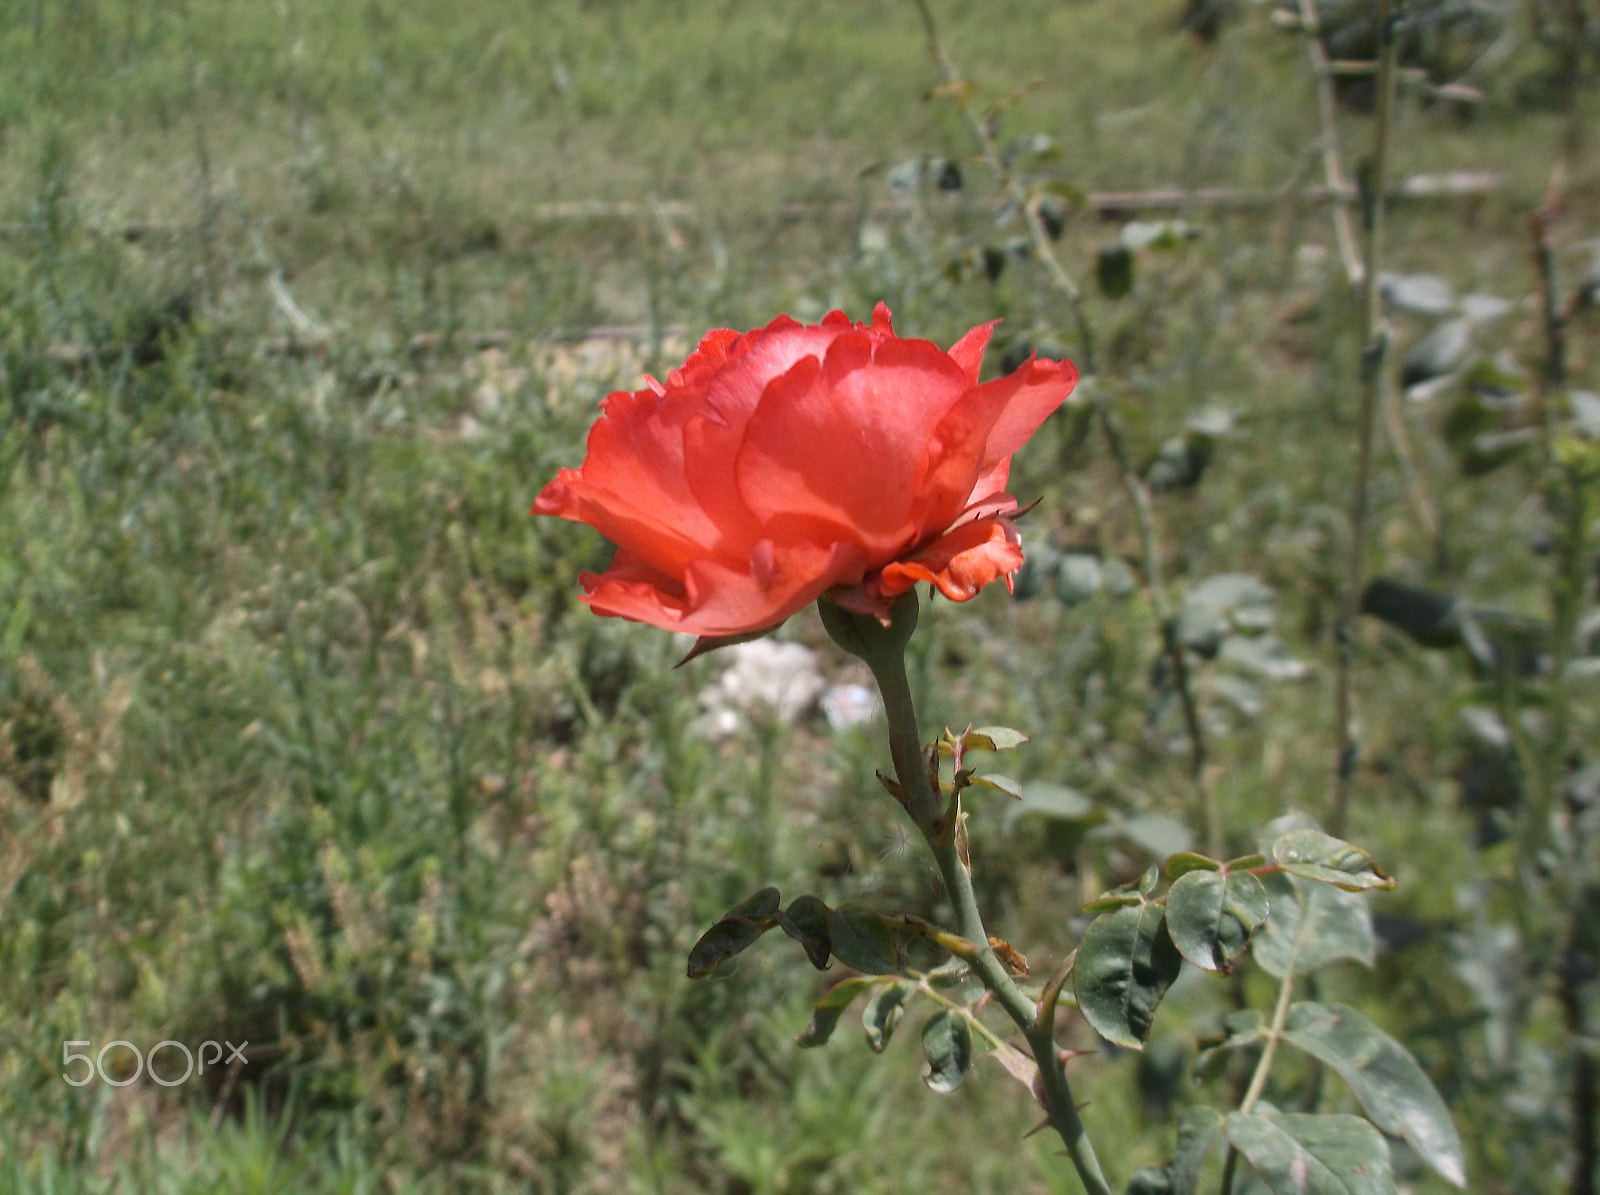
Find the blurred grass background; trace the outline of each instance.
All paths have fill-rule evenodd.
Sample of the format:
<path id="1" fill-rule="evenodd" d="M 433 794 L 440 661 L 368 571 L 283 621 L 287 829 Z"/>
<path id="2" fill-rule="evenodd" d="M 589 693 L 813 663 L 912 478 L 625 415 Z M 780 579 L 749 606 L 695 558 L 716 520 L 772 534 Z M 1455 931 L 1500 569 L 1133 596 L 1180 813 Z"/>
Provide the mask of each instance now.
<path id="1" fill-rule="evenodd" d="M 933 881 L 871 775 L 887 756 L 871 733 L 760 720 L 720 742 L 692 731 L 718 656 L 672 671 L 683 649 L 661 632 L 592 617 L 576 600 L 576 573 L 608 555 L 593 534 L 526 514 L 557 465 L 576 463 L 599 397 L 669 367 L 704 329 L 891 303 L 901 332 L 948 342 L 972 324 L 1004 315 L 997 346 L 1072 345 L 1067 316 L 1025 264 L 955 276 L 950 247 L 984 243 L 994 209 L 957 112 L 920 98 L 937 81 L 913 7 L 889 2 L 276 3 L 13 0 L 0 9 L 0 1154 L 0 1191 L 1076 1191 L 1047 1134 L 1017 1144 L 1031 1114 L 1024 1092 L 987 1065 L 952 1097 L 925 1093 L 908 1039 L 877 1060 L 852 1036 L 812 1053 L 792 1046 L 824 979 L 775 941 L 708 981 L 683 978 L 685 949 L 723 909 L 765 884 L 939 916 Z M 1134 448 L 1145 459 L 1202 407 L 1228 407 L 1240 421 L 1199 486 L 1158 504 L 1169 577 L 1254 572 L 1278 593 L 1278 630 L 1313 670 L 1211 743 L 1231 847 L 1286 808 L 1325 810 L 1332 771 L 1331 628 L 1354 440 L 1355 323 L 1321 212 L 1291 204 L 1257 213 L 1187 213 L 1203 235 L 1142 265 L 1131 297 L 1091 299 Z M 1081 191 L 1316 181 L 1317 110 L 1300 43 L 1247 4 L 1211 43 L 1180 30 L 1178 3 L 1000 1 L 937 7 L 947 43 L 989 96 L 1026 86 L 1005 127 L 1056 138 L 1059 176 Z M 1456 1107 L 1483 1190 L 1537 1190 L 1560 1118 L 1502 1116 L 1475 1063 L 1480 1005 L 1448 966 L 1459 882 L 1504 867 L 1457 801 L 1458 713 L 1472 682 L 1455 663 L 1363 626 L 1360 681 L 1367 758 L 1351 833 L 1402 880 L 1378 912 L 1426 930 L 1367 973 L 1323 977 L 1324 997 L 1357 1000 L 1417 1051 Z M 1149 707 L 1157 628 L 1141 598 L 1016 603 L 994 589 L 966 607 L 934 606 L 916 650 L 925 725 L 1008 722 L 1032 732 L 1022 779 L 1071 784 L 1117 811 L 1193 821 L 1184 760 Z M 1539 102 L 1548 56 L 1530 43 L 1496 71 L 1472 115 L 1407 101 L 1395 132 L 1398 170 L 1501 169 L 1500 194 L 1395 212 L 1392 261 L 1519 301 L 1536 287 L 1525 223 L 1560 149 L 1562 119 Z M 973 848 L 993 924 L 1043 968 L 1068 948 L 1080 899 L 1144 865 L 1136 842 L 1048 840 L 979 809 Z M 1449 531 L 1451 584 L 1504 606 L 1543 612 L 1527 472 L 1464 481 L 1425 412 L 1415 415 L 1422 469 Z M 1075 1063 L 1087 1119 L 1117 1176 L 1166 1155 L 1194 1036 L 1228 1001 L 1219 982 L 1178 991 L 1159 1052 Z M 1019 458 L 1013 490 L 1032 501 L 1029 541 L 1132 557 L 1132 526 L 1104 451 L 1067 412 Z M 249 1040 L 249 1065 L 173 1089 L 62 1082 L 63 1041 Z M 1438 563 L 1386 458 L 1377 483 L 1375 569 L 1437 584 Z M 967 188 L 888 209 L 887 168 L 924 155 L 962 162 Z M 1083 212 L 1069 221 L 1062 252 L 1082 274 L 1117 228 Z M 595 201 L 640 204 L 637 219 L 553 217 L 545 204 Z M 1518 305 L 1494 345 L 1533 358 L 1538 321 Z M 808 613 L 782 632 L 821 651 L 831 676 L 853 676 Z M 1569 240 L 1594 229 L 1592 173 L 1569 187 Z M 1344 113 L 1350 160 L 1370 136 L 1364 116 Z"/>

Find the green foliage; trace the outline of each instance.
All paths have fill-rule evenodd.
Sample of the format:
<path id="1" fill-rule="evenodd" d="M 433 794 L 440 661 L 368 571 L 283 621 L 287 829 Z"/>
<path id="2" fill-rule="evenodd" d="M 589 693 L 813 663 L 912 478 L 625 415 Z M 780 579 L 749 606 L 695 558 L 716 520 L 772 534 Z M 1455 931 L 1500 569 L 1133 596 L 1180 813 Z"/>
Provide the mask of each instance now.
<path id="1" fill-rule="evenodd" d="M 1167 927 L 1174 944 L 1187 960 L 1207 971 L 1229 971 L 1231 960 L 1243 951 L 1259 927 L 1267 920 L 1269 909 L 1268 895 L 1260 880 L 1247 872 L 1234 873 L 1220 869 L 1186 871 L 1176 881 L 1168 894 Z"/>
<path id="2" fill-rule="evenodd" d="M 1074 980 L 1078 1005 L 1095 1029 L 1116 1044 L 1139 1048 L 1150 1035 L 1156 1007 L 1182 968 L 1182 958 L 1168 933 L 1162 906 L 1143 902 L 1130 904 L 1099 916 L 1080 941 Z"/>
<path id="3" fill-rule="evenodd" d="M 966 1018 L 950 1009 L 940 1009 L 931 1016 L 925 1025 L 920 1039 L 926 1060 L 923 1072 L 924 1081 L 934 1092 L 949 1093 L 959 1087 L 966 1077 L 972 1062 L 971 1034 Z"/>
<path id="4" fill-rule="evenodd" d="M 828 990 L 815 1006 L 810 1024 L 796 1040 L 796 1044 L 803 1047 L 811 1047 L 826 1044 L 843 1013 L 859 994 L 873 987 L 873 981 L 863 978 L 851 977 L 843 980 Z"/>
<path id="5" fill-rule="evenodd" d="M 0 1010 L 0 1190 L 978 1190 L 1074 1189 L 1045 1137 L 1017 1146 L 1030 1089 L 985 1083 L 996 1016 L 975 1007 L 946 906 L 871 776 L 886 760 L 869 732 L 753 723 L 718 741 L 696 729 L 716 654 L 672 670 L 687 646 L 585 612 L 573 578 L 607 559 L 596 538 L 526 517 L 536 487 L 576 456 L 601 395 L 674 366 L 701 329 L 890 302 L 902 329 L 941 341 L 1002 315 L 993 354 L 1079 355 L 1073 323 L 989 193 L 958 108 L 915 100 L 934 80 L 909 6 L 641 4 L 156 5 L 38 0 L 0 22 Z M 1248 1157 L 1326 1157 L 1330 1110 L 1404 1127 L 1442 1176 L 1458 1174 L 1421 1073 L 1461 1123 L 1473 1187 L 1550 1191 L 1594 991 L 1593 627 L 1592 303 L 1571 309 L 1567 382 L 1548 384 L 1537 320 L 1393 307 L 1397 351 L 1435 375 L 1402 415 L 1445 533 L 1434 543 L 1410 513 L 1410 484 L 1380 452 L 1372 570 L 1448 603 L 1447 626 L 1362 623 L 1354 634 L 1365 745 L 1351 832 L 1402 881 L 1394 895 L 1340 892 L 1302 864 L 1371 882 L 1362 855 L 1221 861 L 1288 806 L 1323 807 L 1332 739 L 1320 678 L 1330 668 L 1355 354 L 1346 292 L 1328 273 L 1325 216 L 1310 203 L 1104 226 L 1083 205 L 1095 190 L 1214 185 L 1296 190 L 1318 129 L 1301 47 L 1271 27 L 1268 6 L 1240 6 L 1208 48 L 1175 29 L 1175 11 L 1096 2 L 933 7 L 1060 254 L 1087 280 L 1105 244 L 1128 276 L 1087 292 L 1113 405 L 1154 498 L 1162 559 L 1193 668 L 1225 839 L 1104 915 L 1131 944 L 1102 975 L 1118 1033 L 1153 1013 L 1185 1051 L 1217 1029 L 1229 1045 L 1207 1063 L 1247 1070 L 1269 1034 L 1274 981 L 1299 975 L 1407 1094 L 1318 1081 L 1295 1049 L 1267 1077 L 1283 1115 L 1143 1102 L 1131 1066 L 1080 1058 L 1072 1074 L 1114 1177 L 1147 1166 L 1186 1191 L 1232 1140 Z M 1127 507 L 1083 401 L 1062 412 L 1013 466 L 1040 602 L 938 603 L 919 630 L 913 679 L 927 725 L 1003 720 L 1033 737 L 1003 777 L 979 767 L 963 780 L 975 881 L 1009 937 L 1055 975 L 1077 937 L 1071 909 L 1207 837 L 1191 800 L 1187 740 Z M 1561 130 L 1518 98 L 1548 85 L 1547 4 L 1514 12 L 1533 32 L 1480 79 L 1488 99 L 1463 121 L 1445 99 L 1402 109 L 1404 170 L 1504 169 L 1508 189 L 1475 205 L 1395 208 L 1397 269 L 1448 273 L 1449 294 L 1534 292 L 1523 216 L 1542 193 Z M 59 1079 L 63 1040 L 250 1040 L 248 1067 L 179 1089 L 74 1090 Z M 795 1050 L 829 963 L 885 973 L 847 977 L 868 1040 Z M 936 1076 L 973 1075 L 949 1100 L 924 1100 L 903 1015 L 938 1019 Z M 1238 983 L 1162 985 L 1168 941 L 1199 963 L 1234 967 Z M 546 203 L 636 202 L 640 220 L 554 216 Z M 733 903 L 763 885 L 821 895 L 737 914 Z M 696 933 L 722 924 L 708 975 L 684 976 Z M 892 193 L 873 163 L 941 161 Z M 1070 1005 L 1057 1030 L 1073 1050 L 1098 1045 Z M 982 728 L 963 750 L 1013 747 L 1017 733 Z M 743 942 L 767 917 L 801 944 Z M 1463 737 L 1459 710 L 1478 709 L 1495 742 Z M 1347 152 L 1370 130 L 1353 110 L 1338 117 Z M 797 618 L 784 633 L 827 650 L 813 623 Z"/>
<path id="6" fill-rule="evenodd" d="M 835 910 L 813 895 L 797 897 L 786 909 L 779 909 L 779 891 L 769 886 L 729 910 L 695 942 L 688 955 L 688 978 L 703 977 L 719 964 L 751 946 L 768 930 L 776 926 L 801 945 L 810 963 L 819 970 L 827 968 L 832 958 L 853 969 L 871 974 L 885 974 L 897 969 L 900 955 L 889 921 L 872 910 L 849 905 Z"/>
<path id="7" fill-rule="evenodd" d="M 1271 860 L 1289 874 L 1329 884 L 1345 891 L 1355 892 L 1395 887 L 1395 882 L 1376 866 L 1367 852 L 1312 828 L 1302 828 L 1286 832 L 1271 845 Z"/>
<path id="8" fill-rule="evenodd" d="M 1387 1147 L 1380 1134 L 1367 1122 L 1354 1116 L 1261 1113 L 1233 1113 L 1226 1118 L 1225 1129 L 1229 1142 L 1240 1151 L 1272 1191 L 1282 1195 L 1391 1195 L 1396 1190 L 1391 1173 Z"/>
<path id="9" fill-rule="evenodd" d="M 879 986 L 863 1011 L 863 1024 L 869 1047 L 876 1053 L 882 1053 L 887 1046 L 896 1027 L 904 1014 L 906 1001 L 915 989 L 911 984 L 901 982 Z"/>
<path id="10" fill-rule="evenodd" d="M 1460 1137 L 1442 1100 L 1408 1051 L 1355 1009 L 1340 1005 L 1327 1006 L 1304 1002 L 1290 1006 L 1283 1039 L 1308 1053 L 1336 1072 L 1350 1087 L 1377 1128 L 1405 1140 L 1440 1175 L 1460 1188 L 1467 1185 Z"/>
<path id="11" fill-rule="evenodd" d="M 1350 959 L 1372 967 L 1376 956 L 1376 941 L 1370 912 L 1364 899 L 1324 883 L 1309 882 L 1285 873 L 1263 879 L 1273 913 L 1256 944 L 1254 958 L 1270 974 L 1279 978 L 1295 973 L 1309 974 L 1331 964 Z"/>

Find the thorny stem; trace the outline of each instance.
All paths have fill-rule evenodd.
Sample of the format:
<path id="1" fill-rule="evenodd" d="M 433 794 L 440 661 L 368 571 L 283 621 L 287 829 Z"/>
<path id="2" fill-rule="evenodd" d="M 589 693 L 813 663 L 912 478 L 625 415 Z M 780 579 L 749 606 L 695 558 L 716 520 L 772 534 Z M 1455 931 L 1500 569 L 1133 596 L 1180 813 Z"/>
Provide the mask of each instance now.
<path id="1" fill-rule="evenodd" d="M 818 604 L 826 628 L 837 643 L 866 662 L 878 683 L 889 728 L 891 752 L 907 812 L 928 842 L 956 916 L 956 932 L 977 946 L 969 966 L 1025 1036 L 1037 1065 L 1050 1122 L 1059 1134 L 1089 1195 L 1113 1195 L 1079 1115 L 1057 1048 L 1052 1024 L 1036 1025 L 1037 1008 L 1010 977 L 989 942 L 968 869 L 957 844 L 957 809 L 945 809 L 922 745 L 905 665 L 904 647 L 916 622 L 917 600 L 914 591 L 898 600 L 887 628 L 870 616 L 851 614 L 826 601 Z"/>
<path id="2" fill-rule="evenodd" d="M 1146 594 L 1162 632 L 1163 644 L 1179 693 L 1190 749 L 1190 767 L 1209 849 L 1220 858 L 1224 849 L 1219 807 L 1206 776 L 1207 760 L 1203 733 L 1175 617 L 1167 601 L 1161 574 L 1149 492 L 1133 465 L 1110 408 L 1109 396 L 1097 377 L 1096 339 L 1079 286 L 1061 263 L 1033 201 L 1003 161 L 990 130 L 965 102 L 958 104 L 979 149 L 996 180 L 1022 216 L 1033 254 L 1071 310 L 1079 338 L 1079 362 L 1086 386 L 1092 389 L 1096 418 L 1116 461 L 1124 493 L 1135 515 Z M 928 0 L 913 0 L 922 20 L 929 52 L 949 85 L 964 82 L 961 73 L 943 47 Z"/>
<path id="3" fill-rule="evenodd" d="M 1347 820 L 1350 789 L 1359 750 L 1353 723 L 1352 677 L 1353 661 L 1352 627 L 1356 616 L 1364 570 L 1375 417 L 1383 398 L 1388 332 L 1381 319 L 1378 273 L 1382 261 L 1385 205 L 1384 192 L 1390 128 L 1394 96 L 1396 47 L 1389 0 L 1377 0 L 1377 23 L 1380 41 L 1374 147 L 1369 175 L 1364 181 L 1362 200 L 1366 235 L 1362 322 L 1362 389 L 1358 420 L 1357 474 L 1351 496 L 1350 532 L 1337 628 L 1336 715 L 1338 745 L 1335 794 L 1329 829 L 1334 836 L 1343 837 Z"/>

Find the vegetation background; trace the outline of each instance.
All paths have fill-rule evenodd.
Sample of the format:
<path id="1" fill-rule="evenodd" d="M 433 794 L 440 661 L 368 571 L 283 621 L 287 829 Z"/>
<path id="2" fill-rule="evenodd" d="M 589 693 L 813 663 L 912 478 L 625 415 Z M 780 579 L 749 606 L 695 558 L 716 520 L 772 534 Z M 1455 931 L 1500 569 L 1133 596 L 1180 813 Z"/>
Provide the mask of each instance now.
<path id="1" fill-rule="evenodd" d="M 686 948 L 727 907 L 765 884 L 939 917 L 939 892 L 872 772 L 887 759 L 876 732 L 752 711 L 730 736 L 705 734 L 698 696 L 727 666 L 717 654 L 673 671 L 684 647 L 656 630 L 594 618 L 576 600 L 576 573 L 607 558 L 595 535 L 526 514 L 557 465 L 576 464 L 599 397 L 673 366 L 704 329 L 891 304 L 899 330 L 947 344 L 973 324 L 1003 316 L 992 361 L 1032 347 L 1075 355 L 1073 317 L 1022 247 L 956 103 L 923 97 L 940 82 L 915 6 L 895 0 L 541 0 L 539 4 L 150 0 L 8 0 L 0 26 L 0 1191 L 1076 1191 L 1021 1088 L 986 1063 L 952 1096 L 924 1092 L 909 1034 L 878 1060 L 853 1035 L 804 1053 L 792 1044 L 826 978 L 771 940 L 705 981 L 684 978 Z M 1253 651 L 1195 664 L 1223 844 L 1239 855 L 1286 809 L 1326 816 L 1332 792 L 1334 639 L 1356 445 L 1360 315 L 1322 204 L 1321 114 L 1303 40 L 1268 3 L 934 2 L 940 33 L 1030 179 L 1054 186 L 1060 258 L 1085 279 L 1105 376 L 1134 461 L 1156 487 L 1157 546 L 1174 603 L 1219 574 L 1252 575 Z M 1564 160 L 1565 198 L 1543 227 L 1552 262 L 1581 298 L 1600 216 L 1579 80 L 1594 42 L 1580 3 L 1417 4 L 1409 62 L 1436 85 L 1470 74 L 1475 100 L 1405 86 L 1392 131 L 1390 173 L 1499 171 L 1494 191 L 1394 207 L 1388 267 L 1508 301 L 1468 328 L 1456 383 L 1398 409 L 1408 458 L 1379 433 L 1368 570 L 1529 620 L 1550 617 L 1556 581 L 1543 458 L 1482 437 L 1519 429 L 1550 349 L 1530 216 Z M 1016 463 L 1036 566 L 1017 601 L 995 587 L 967 606 L 925 610 L 916 673 L 927 726 L 1010 723 L 1035 736 L 1016 765 L 1030 800 L 975 811 L 973 847 L 992 925 L 1047 971 L 1075 942 L 1080 904 L 1205 829 L 1173 696 L 1117 466 L 1078 406 L 1057 416 Z M 1377 900 L 1379 961 L 1319 974 L 1322 997 L 1355 1003 L 1414 1050 L 1456 1111 L 1475 1191 L 1565 1190 L 1572 1058 L 1562 1000 L 1589 979 L 1518 986 L 1528 936 L 1565 933 L 1559 907 L 1511 902 L 1519 716 L 1461 650 L 1430 650 L 1372 618 L 1354 636 L 1362 750 L 1348 829 L 1401 883 Z M 1235 1000 L 1268 1000 L 1273 982 L 1246 967 L 1231 981 L 1181 982 L 1149 1051 L 1073 1063 L 1088 1126 L 1116 1177 L 1168 1155 L 1197 1045 Z M 174 1088 L 62 1081 L 62 1042 L 248 1040 L 248 1063 Z M 1276 191 L 1268 205 L 1168 210 L 1147 244 L 1084 195 L 1171 187 Z M 1594 673 L 1571 682 L 1572 744 L 1555 744 L 1574 826 L 1593 808 Z M 1564 346 L 1571 385 L 1597 388 L 1589 307 L 1575 303 Z M 1359 77 L 1335 117 L 1351 174 L 1373 135 Z M 817 649 L 830 680 L 861 681 L 807 613 L 781 634 Z M 1401 303 L 1391 311 L 1399 351 L 1436 322 Z M 1130 245 L 1131 288 L 1106 275 L 1109 245 Z M 1279 1093 L 1340 1102 L 1306 1071 Z M 1399 1159 L 1413 1191 L 1446 1189 Z"/>

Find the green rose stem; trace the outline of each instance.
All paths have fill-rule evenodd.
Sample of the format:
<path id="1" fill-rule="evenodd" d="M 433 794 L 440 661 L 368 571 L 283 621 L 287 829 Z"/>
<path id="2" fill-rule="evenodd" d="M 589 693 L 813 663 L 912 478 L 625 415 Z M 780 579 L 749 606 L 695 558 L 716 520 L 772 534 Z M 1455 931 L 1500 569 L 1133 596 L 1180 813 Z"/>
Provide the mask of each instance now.
<path id="1" fill-rule="evenodd" d="M 825 599 L 817 603 L 824 625 L 837 644 L 869 665 L 881 692 L 889 729 L 891 755 L 908 814 L 929 845 L 957 917 L 956 932 L 977 947 L 969 965 L 1022 1032 L 1038 1065 L 1050 1124 L 1057 1130 L 1089 1195 L 1113 1195 L 1081 1121 L 1055 1041 L 1052 1023 L 1037 1024 L 1037 1007 L 1013 981 L 990 946 L 968 871 L 956 844 L 957 810 L 945 808 L 922 743 L 905 666 L 904 651 L 918 620 L 918 603 L 914 590 L 895 602 L 887 626 L 871 616 L 854 614 Z"/>

